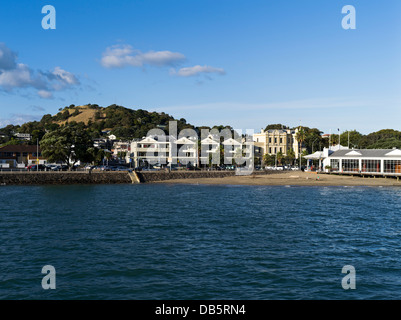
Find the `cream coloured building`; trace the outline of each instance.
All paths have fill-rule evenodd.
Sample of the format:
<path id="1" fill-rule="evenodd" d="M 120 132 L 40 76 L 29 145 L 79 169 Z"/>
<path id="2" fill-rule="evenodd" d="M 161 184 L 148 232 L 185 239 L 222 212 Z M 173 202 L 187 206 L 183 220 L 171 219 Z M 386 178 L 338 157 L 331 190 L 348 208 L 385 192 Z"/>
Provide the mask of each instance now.
<path id="1" fill-rule="evenodd" d="M 259 154 L 255 155 L 263 157 L 263 155 L 267 154 L 274 155 L 280 152 L 286 156 L 288 152 L 291 148 L 294 152 L 297 159 L 299 155 L 299 144 L 296 135 L 298 131 L 298 127 L 297 129 L 274 129 L 265 131 L 262 129 L 260 133 L 253 134 L 253 139 L 255 147 L 259 147 Z M 301 151 L 305 149 L 302 147 Z"/>

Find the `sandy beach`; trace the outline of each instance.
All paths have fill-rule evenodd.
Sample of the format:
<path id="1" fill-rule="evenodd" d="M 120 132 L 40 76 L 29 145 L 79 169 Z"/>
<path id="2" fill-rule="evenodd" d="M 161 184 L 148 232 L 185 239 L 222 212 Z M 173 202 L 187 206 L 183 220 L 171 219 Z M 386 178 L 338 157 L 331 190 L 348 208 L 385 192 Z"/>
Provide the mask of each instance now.
<path id="1" fill-rule="evenodd" d="M 311 172 L 283 172 L 273 174 L 249 176 L 234 176 L 219 178 L 182 179 L 161 181 L 156 183 L 204 184 L 223 185 L 272 185 L 283 186 L 287 185 L 308 186 L 401 186 L 401 182 L 393 178 L 387 178 L 377 177 L 375 178 L 344 176 L 325 174 L 319 174 Z"/>

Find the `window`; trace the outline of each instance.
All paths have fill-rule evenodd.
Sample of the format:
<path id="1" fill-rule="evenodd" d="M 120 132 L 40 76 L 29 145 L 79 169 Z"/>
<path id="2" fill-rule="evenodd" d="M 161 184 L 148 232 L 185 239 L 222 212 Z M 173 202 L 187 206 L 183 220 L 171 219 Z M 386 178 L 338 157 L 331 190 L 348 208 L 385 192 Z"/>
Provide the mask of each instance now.
<path id="1" fill-rule="evenodd" d="M 342 162 L 342 170 L 348 172 L 358 172 L 359 170 L 359 160 L 355 159 L 343 159 Z"/>
<path id="2" fill-rule="evenodd" d="M 281 137 L 280 139 L 280 144 L 282 144 L 283 143 L 283 139 Z"/>
<path id="3" fill-rule="evenodd" d="M 274 138 L 274 143 L 277 143 L 277 138 Z"/>
<path id="4" fill-rule="evenodd" d="M 337 159 L 331 159 L 330 162 L 331 170 L 334 171 L 339 171 L 339 160 Z"/>
<path id="5" fill-rule="evenodd" d="M 272 148 L 270 146 L 269 150 L 269 154 L 273 153 L 272 152 Z"/>
<path id="6" fill-rule="evenodd" d="M 272 141 L 270 136 L 269 139 L 269 143 L 273 142 Z"/>
<path id="7" fill-rule="evenodd" d="M 384 160 L 384 172 L 387 173 L 401 173 L 401 160 Z"/>
<path id="8" fill-rule="evenodd" d="M 381 161 L 379 160 L 362 160 L 362 166 L 361 171 L 364 172 L 381 172 Z"/>

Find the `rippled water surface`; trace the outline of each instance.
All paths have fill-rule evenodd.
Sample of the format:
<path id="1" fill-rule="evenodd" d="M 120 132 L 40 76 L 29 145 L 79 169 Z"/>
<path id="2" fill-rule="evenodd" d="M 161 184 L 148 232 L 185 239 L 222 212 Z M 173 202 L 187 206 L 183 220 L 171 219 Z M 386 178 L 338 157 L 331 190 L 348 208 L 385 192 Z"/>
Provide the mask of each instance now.
<path id="1" fill-rule="evenodd" d="M 0 186 L 0 299 L 261 299 L 400 299 L 401 292 L 401 188 L 339 187 L 225 186 L 148 184 L 144 185 L 51 186 Z M 344 290 L 341 285 L 343 265 L 353 265 L 356 270 L 356 290 Z M 43 290 L 41 270 L 47 264 L 56 268 L 56 290 Z"/>

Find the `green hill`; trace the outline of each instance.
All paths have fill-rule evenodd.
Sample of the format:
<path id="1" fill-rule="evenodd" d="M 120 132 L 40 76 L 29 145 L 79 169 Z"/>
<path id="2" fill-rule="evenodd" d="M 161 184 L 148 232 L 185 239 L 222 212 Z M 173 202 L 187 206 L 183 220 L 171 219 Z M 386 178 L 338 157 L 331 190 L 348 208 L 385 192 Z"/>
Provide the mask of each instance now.
<path id="1" fill-rule="evenodd" d="M 31 143 L 36 143 L 36 139 L 41 139 L 46 132 L 51 131 L 64 126 L 78 126 L 83 128 L 89 132 L 92 138 L 98 138 L 106 135 L 105 131 L 109 131 L 120 139 L 126 139 L 141 138 L 145 136 L 150 129 L 160 128 L 167 133 L 167 129 L 169 121 L 176 120 L 179 131 L 185 128 L 195 128 L 192 125 L 187 123 L 185 119 L 176 119 L 172 116 L 165 113 L 151 112 L 140 109 L 135 110 L 116 105 L 111 105 L 107 107 L 101 107 L 95 104 L 90 104 L 81 106 L 70 105 L 64 108 L 60 108 L 58 113 L 54 115 L 45 114 L 40 121 L 33 121 L 20 125 L 9 125 L 4 128 L 0 129 L 1 132 L 11 136 L 12 132 L 27 133 L 32 134 L 32 139 Z"/>

